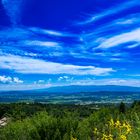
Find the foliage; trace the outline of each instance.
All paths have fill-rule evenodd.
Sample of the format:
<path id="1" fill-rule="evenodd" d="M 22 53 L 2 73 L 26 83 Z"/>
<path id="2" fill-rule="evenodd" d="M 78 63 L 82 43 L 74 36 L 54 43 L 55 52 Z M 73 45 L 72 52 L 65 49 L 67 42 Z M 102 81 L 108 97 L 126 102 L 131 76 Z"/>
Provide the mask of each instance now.
<path id="1" fill-rule="evenodd" d="M 28 104 L 22 103 L 18 104 L 0 104 L 0 112 L 1 116 L 5 116 L 10 118 L 10 122 L 4 127 L 0 127 L 0 140 L 140 140 L 140 112 L 138 108 L 140 108 L 140 103 L 134 103 L 131 107 L 127 107 L 122 103 L 118 106 L 113 106 L 109 107 L 108 105 L 103 107 L 102 106 L 98 107 L 101 109 L 96 109 L 94 105 L 85 106 L 73 105 L 51 105 L 33 104 Z M 85 113 L 82 113 L 84 109 Z M 125 113 L 124 110 L 124 105 L 125 107 Z"/>

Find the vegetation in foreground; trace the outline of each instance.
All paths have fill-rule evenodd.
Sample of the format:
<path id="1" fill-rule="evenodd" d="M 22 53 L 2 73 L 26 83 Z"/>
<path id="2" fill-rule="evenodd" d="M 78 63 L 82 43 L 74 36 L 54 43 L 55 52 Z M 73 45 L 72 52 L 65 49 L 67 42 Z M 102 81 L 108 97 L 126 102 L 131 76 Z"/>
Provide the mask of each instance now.
<path id="1" fill-rule="evenodd" d="M 20 103 L 18 104 L 0 104 L 0 118 L 4 117 L 8 118 L 8 124 L 0 128 L 0 140 L 140 140 L 140 102 L 134 102 L 131 106 L 127 107 L 122 103 L 118 106 L 100 106 L 98 109 L 96 105 L 79 106 L 73 105 L 53 105 L 31 104 Z"/>

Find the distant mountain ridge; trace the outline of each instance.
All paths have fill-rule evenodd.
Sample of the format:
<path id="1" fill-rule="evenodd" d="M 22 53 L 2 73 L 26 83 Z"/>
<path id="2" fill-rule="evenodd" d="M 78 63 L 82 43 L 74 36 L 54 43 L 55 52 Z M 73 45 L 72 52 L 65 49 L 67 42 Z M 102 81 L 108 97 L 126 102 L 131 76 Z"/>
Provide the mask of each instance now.
<path id="1" fill-rule="evenodd" d="M 70 85 L 68 86 L 58 86 L 52 87 L 41 89 L 24 90 L 7 90 L 3 91 L 3 90 L 1 91 L 0 89 L 0 93 L 9 92 L 14 93 L 12 92 L 25 93 L 47 93 L 45 92 L 52 93 L 59 93 L 57 92 L 66 93 L 71 93 L 86 92 L 104 92 L 102 91 L 109 92 L 114 92 L 112 91 L 117 92 L 140 92 L 140 87 L 123 86 L 111 85 Z"/>
<path id="2" fill-rule="evenodd" d="M 44 89 L 25 90 L 15 91 L 0 91 L 0 103 L 5 103 L 24 102 L 34 102 L 43 103 L 64 104 L 83 104 L 102 103 L 119 103 L 122 101 L 126 103 L 131 103 L 135 100 L 140 100 L 140 87 L 119 86 L 114 86 L 110 85 L 106 86 L 88 86 L 72 85 L 70 86 L 62 86 L 52 87 Z"/>
<path id="3" fill-rule="evenodd" d="M 53 92 L 57 92 L 68 93 L 83 92 L 95 92 L 106 91 L 110 91 L 125 92 L 140 92 L 140 87 L 137 87 L 123 86 L 107 85 L 99 86 L 87 85 L 89 86 L 85 85 L 87 86 L 79 85 L 72 85 L 70 86 L 62 86 L 52 87 L 44 89 L 40 89 L 37 91 Z"/>

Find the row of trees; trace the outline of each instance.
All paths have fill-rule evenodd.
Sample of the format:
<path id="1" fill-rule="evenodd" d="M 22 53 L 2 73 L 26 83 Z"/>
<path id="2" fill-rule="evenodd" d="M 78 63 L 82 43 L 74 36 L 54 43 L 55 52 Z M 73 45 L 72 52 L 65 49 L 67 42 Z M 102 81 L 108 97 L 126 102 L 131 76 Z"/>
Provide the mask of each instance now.
<path id="1" fill-rule="evenodd" d="M 0 105 L 0 109 L 6 113 L 1 115 L 10 117 L 11 120 L 6 127 L 0 128 L 0 140 L 125 140 L 129 139 L 134 140 L 140 140 L 140 106 L 139 102 L 135 102 L 132 106 L 126 109 L 125 104 L 121 103 L 119 107 L 111 106 L 113 107 L 102 107 L 98 110 L 93 109 L 94 105 L 88 106 L 72 106 L 50 105 L 32 104 L 26 105 L 28 104 L 14 104 Z M 85 113 L 87 114 L 83 114 L 83 110 L 88 112 Z M 9 110 L 5 111 L 5 106 Z M 9 107 L 11 109 L 11 113 L 10 111 Z"/>

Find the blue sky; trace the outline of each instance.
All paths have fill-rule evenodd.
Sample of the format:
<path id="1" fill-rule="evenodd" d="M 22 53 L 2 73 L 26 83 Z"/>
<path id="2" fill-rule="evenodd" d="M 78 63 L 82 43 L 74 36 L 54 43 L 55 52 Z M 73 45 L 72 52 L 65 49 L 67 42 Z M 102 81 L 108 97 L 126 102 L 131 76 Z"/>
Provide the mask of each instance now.
<path id="1" fill-rule="evenodd" d="M 1 0 L 0 3 L 0 90 L 18 90 L 40 88 L 44 88 L 52 86 L 67 85 L 117 85 L 140 86 L 140 21 L 140 4 L 139 0 L 109 0 L 111 1 L 103 0 L 58 0 Z"/>

